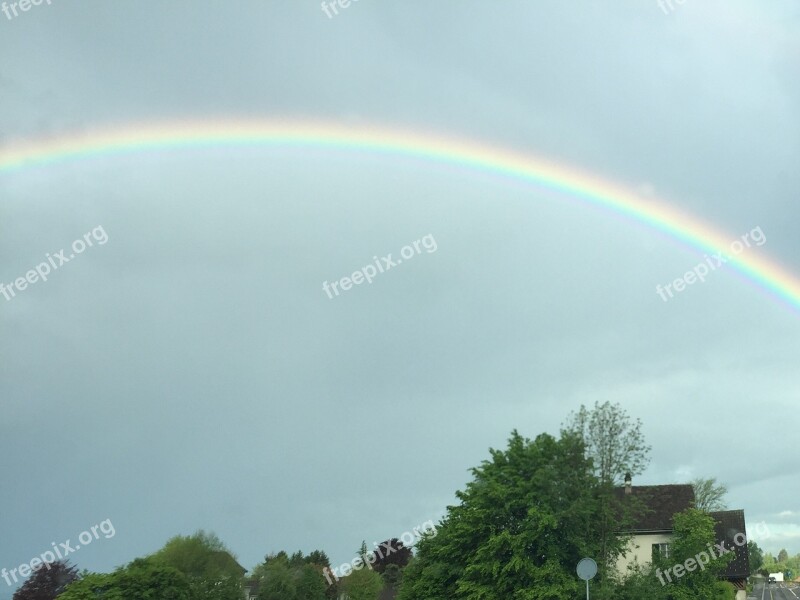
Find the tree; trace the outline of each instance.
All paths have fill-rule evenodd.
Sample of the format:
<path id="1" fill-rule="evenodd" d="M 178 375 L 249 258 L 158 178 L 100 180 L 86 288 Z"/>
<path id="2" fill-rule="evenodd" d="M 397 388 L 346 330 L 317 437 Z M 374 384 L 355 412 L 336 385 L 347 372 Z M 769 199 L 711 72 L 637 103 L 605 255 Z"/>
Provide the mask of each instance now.
<path id="1" fill-rule="evenodd" d="M 402 579 L 402 570 L 397 564 L 388 564 L 382 574 L 385 587 L 395 590 L 399 589 Z"/>
<path id="2" fill-rule="evenodd" d="M 58 600 L 105 600 L 115 597 L 110 594 L 113 590 L 113 574 L 84 573 L 79 579 L 68 585 L 64 592 L 58 596 Z M 117 594 L 117 598 L 121 597 Z"/>
<path id="3" fill-rule="evenodd" d="M 234 557 L 215 534 L 200 530 L 190 536 L 176 536 L 167 541 L 164 547 L 151 556 L 153 561 L 176 569 L 186 576 L 190 584 L 192 598 L 207 600 L 240 600 L 242 596 L 242 580 L 244 572 Z"/>
<path id="4" fill-rule="evenodd" d="M 289 554 L 283 551 L 265 556 L 264 562 L 253 568 L 251 579 L 259 582 L 259 598 L 271 600 L 321 600 L 338 598 L 336 583 L 327 586 L 323 574 L 323 569 L 330 566 L 330 562 L 324 551 L 315 550 L 306 556 L 300 551 Z"/>
<path id="5" fill-rule="evenodd" d="M 370 554 L 367 549 L 367 546 L 365 540 L 362 540 L 362 543 L 359 549 L 355 555 L 361 559 L 363 565 L 368 565 L 368 555 Z"/>
<path id="6" fill-rule="evenodd" d="M 747 548 L 748 546 L 749 563 L 752 574 L 758 573 L 764 563 L 763 551 L 759 547 L 756 542 L 751 540 L 752 541 L 748 541 Z"/>
<path id="7" fill-rule="evenodd" d="M 199 578 L 190 581 L 190 595 L 193 600 L 240 600 L 242 597 L 242 584 L 240 580 L 231 578 L 225 578 L 218 580 Z"/>
<path id="8" fill-rule="evenodd" d="M 284 557 L 273 558 L 266 563 L 263 573 L 263 577 L 260 582 L 259 594 L 258 596 L 259 600 L 297 600 L 297 589 L 292 572 L 289 567 L 288 559 Z"/>
<path id="9" fill-rule="evenodd" d="M 582 405 L 578 411 L 570 414 L 562 428 L 562 433 L 578 436 L 584 444 L 587 458 L 591 460 L 591 469 L 600 482 L 597 492 L 598 505 L 597 518 L 597 529 L 601 545 L 596 556 L 600 564 L 601 571 L 611 572 L 618 555 L 619 531 L 624 529 L 623 524 L 639 508 L 633 500 L 622 505 L 615 495 L 614 488 L 623 482 L 627 474 L 634 476 L 640 474 L 649 462 L 648 457 L 651 447 L 645 443 L 640 419 L 632 420 L 621 406 L 607 401 L 601 404 L 597 401 L 591 410 Z"/>
<path id="10" fill-rule="evenodd" d="M 235 578 L 241 578 L 243 573 L 235 558 L 215 534 L 200 530 L 190 536 L 175 536 L 166 542 L 164 547 L 151 556 L 157 562 L 176 568 L 190 578 L 203 578 L 216 580 L 228 577 Z"/>
<path id="11" fill-rule="evenodd" d="M 706 512 L 721 511 L 726 509 L 726 505 L 724 498 L 728 491 L 726 486 L 717 482 L 715 478 L 704 479 L 702 478 L 696 478 L 692 483 L 695 495 L 695 502 L 694 506 L 699 510 Z"/>
<path id="12" fill-rule="evenodd" d="M 321 567 L 330 567 L 330 561 L 328 557 L 324 551 L 314 550 L 305 559 L 307 563 L 317 565 Z"/>
<path id="13" fill-rule="evenodd" d="M 58 600 L 126 600 L 131 599 L 192 600 L 190 585 L 185 575 L 176 569 L 156 562 L 150 559 L 137 559 L 125 567 L 121 568 L 110 574 L 90 574 L 71 584 L 67 588 L 58 598 Z"/>
<path id="14" fill-rule="evenodd" d="M 404 572 L 398 600 L 448 600 L 454 598 L 470 600 L 506 600 L 510 598 L 570 600 L 581 595 L 582 589 L 574 571 L 576 563 L 584 556 L 597 556 L 600 544 L 597 530 L 599 481 L 592 473 L 592 462 L 586 455 L 582 438 L 563 431 L 559 439 L 543 433 L 532 442 L 513 431 L 506 450 L 490 450 L 491 459 L 472 469 L 472 478 L 465 490 L 456 492 L 459 504 L 448 508 L 435 536 L 424 536 L 417 544 L 416 557 Z M 621 550 L 621 543 L 615 539 L 616 551 Z"/>
<path id="15" fill-rule="evenodd" d="M 70 565 L 68 561 L 56 561 L 39 567 L 33 574 L 13 595 L 13 600 L 54 600 L 70 584 L 78 579 L 77 567 Z"/>
<path id="16" fill-rule="evenodd" d="M 709 547 L 713 547 L 716 540 L 714 520 L 706 513 L 693 507 L 675 515 L 670 556 L 658 564 L 662 568 L 668 568 L 703 554 L 709 556 Z M 686 573 L 670 585 L 671 596 L 676 600 L 695 600 L 699 598 L 716 598 L 721 592 L 718 576 L 734 556 L 734 552 L 730 551 L 720 556 L 710 556 L 705 568 Z"/>
<path id="17" fill-rule="evenodd" d="M 382 574 L 389 565 L 395 565 L 401 569 L 407 565 L 413 555 L 410 548 L 406 548 L 402 541 L 397 538 L 392 538 L 381 543 L 373 553 L 373 562 L 372 567 L 377 573 Z"/>
<path id="18" fill-rule="evenodd" d="M 367 568 L 362 568 L 354 571 L 339 581 L 339 590 L 344 593 L 349 600 L 377 600 L 380 593 L 383 588 L 383 582 L 380 575 Z"/>
<path id="19" fill-rule="evenodd" d="M 327 586 L 321 571 L 317 566 L 309 564 L 304 564 L 298 568 L 296 576 L 297 580 L 296 586 L 297 596 L 297 600 L 324 600 L 326 597 L 326 592 Z"/>
<path id="20" fill-rule="evenodd" d="M 629 568 L 629 571 L 622 579 L 617 588 L 613 597 L 616 600 L 668 600 L 668 589 L 658 581 L 653 570 L 647 565 L 641 565 L 637 564 Z"/>
<path id="21" fill-rule="evenodd" d="M 396 565 L 387 565 L 381 576 L 383 579 L 383 588 L 392 592 L 392 598 L 397 595 L 397 593 L 403 580 L 403 571 Z"/>
<path id="22" fill-rule="evenodd" d="M 646 445 L 641 429 L 642 424 L 640 419 L 632 420 L 619 404 L 612 404 L 607 401 L 602 404 L 596 403 L 591 411 L 582 405 L 576 413 L 571 413 L 566 422 L 562 427 L 562 431 L 577 434 L 584 442 L 588 456 L 593 459 L 593 470 L 602 483 L 612 486 L 621 484 L 626 473 L 635 476 L 642 473 L 649 462 L 650 446 Z"/>
<path id="23" fill-rule="evenodd" d="M 789 557 L 788 553 L 785 549 L 781 549 L 778 554 L 777 558 L 777 562 L 780 563 L 785 563 L 788 561 Z"/>

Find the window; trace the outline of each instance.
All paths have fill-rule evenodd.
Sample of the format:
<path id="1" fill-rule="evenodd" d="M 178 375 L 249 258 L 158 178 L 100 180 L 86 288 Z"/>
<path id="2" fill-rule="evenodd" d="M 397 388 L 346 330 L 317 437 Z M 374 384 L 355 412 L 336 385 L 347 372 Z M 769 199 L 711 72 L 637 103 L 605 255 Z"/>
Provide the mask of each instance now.
<path id="1" fill-rule="evenodd" d="M 652 555 L 654 559 L 658 557 L 666 558 L 670 558 L 670 548 L 668 543 L 661 543 L 657 544 L 652 544 Z"/>

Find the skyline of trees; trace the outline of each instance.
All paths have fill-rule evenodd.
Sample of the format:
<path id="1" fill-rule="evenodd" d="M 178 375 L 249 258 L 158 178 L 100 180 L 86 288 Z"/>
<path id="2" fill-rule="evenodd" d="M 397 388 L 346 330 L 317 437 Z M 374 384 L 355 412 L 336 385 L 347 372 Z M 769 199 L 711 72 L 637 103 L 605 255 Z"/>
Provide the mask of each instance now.
<path id="1" fill-rule="evenodd" d="M 335 600 L 344 592 L 353 600 L 375 600 L 397 596 L 398 600 L 441 600 L 460 597 L 469 600 L 501 600 L 525 589 L 531 598 L 565 600 L 581 592 L 582 585 L 575 576 L 574 567 L 583 556 L 595 556 L 600 568 L 593 585 L 597 599 L 634 598 L 643 593 L 654 600 L 680 600 L 691 597 L 724 598 L 727 591 L 714 577 L 725 561 L 710 564 L 701 575 L 687 576 L 665 590 L 656 587 L 655 568 L 669 566 L 655 561 L 651 567 L 620 575 L 615 572 L 616 559 L 625 551 L 627 538 L 621 533 L 637 508 L 635 502 L 621 502 L 615 492 L 625 473 L 639 474 L 647 465 L 651 447 L 643 440 L 641 420 L 631 419 L 619 404 L 596 402 L 592 409 L 582 406 L 568 417 L 558 437 L 543 432 L 531 440 L 513 430 L 504 449 L 489 449 L 489 458 L 470 470 L 471 479 L 455 494 L 458 504 L 449 507 L 437 530 L 421 536 L 413 552 L 395 537 L 384 541 L 395 549 L 388 558 L 369 550 L 364 540 L 356 554 L 365 566 L 328 583 L 323 575 L 332 564 L 323 550 L 270 553 L 248 573 L 217 535 L 200 530 L 193 534 L 173 536 L 158 550 L 107 573 L 77 573 L 77 567 L 64 566 L 74 581 L 57 597 L 67 600 L 115 600 L 137 594 L 173 600 L 241 600 L 244 583 L 258 584 L 258 600 Z M 713 478 L 694 479 L 695 506 L 675 516 L 674 536 L 669 563 L 674 564 L 682 556 L 690 557 L 714 540 L 714 524 L 707 512 L 724 509 L 727 487 Z M 750 540 L 748 550 L 752 571 L 779 571 L 800 574 L 800 554 L 792 557 L 784 547 L 775 558 Z M 40 570 L 19 589 L 13 600 L 52 600 L 57 592 L 31 593 L 58 580 L 64 589 L 64 578 Z"/>

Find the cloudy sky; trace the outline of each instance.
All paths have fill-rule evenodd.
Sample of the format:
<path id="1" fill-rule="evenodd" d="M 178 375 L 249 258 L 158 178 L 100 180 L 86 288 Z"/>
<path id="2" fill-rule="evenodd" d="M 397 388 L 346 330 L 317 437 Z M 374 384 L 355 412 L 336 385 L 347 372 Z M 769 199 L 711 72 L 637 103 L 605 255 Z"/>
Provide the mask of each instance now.
<path id="1" fill-rule="evenodd" d="M 0 281 L 7 286 L 86 234 L 93 246 L 8 300 L 0 295 L 0 457 L 0 567 L 14 567 L 108 518 L 117 534 L 93 542 L 70 556 L 82 569 L 107 570 L 160 547 L 172 535 L 212 529 L 250 569 L 270 551 L 323 548 L 337 564 L 351 559 L 362 540 L 380 541 L 441 516 L 476 465 L 515 428 L 528 437 L 557 430 L 570 410 L 609 399 L 643 421 L 653 460 L 635 484 L 681 483 L 698 476 L 716 477 L 730 487 L 729 504 L 771 532 L 757 541 L 768 550 L 800 552 L 800 507 L 796 453 L 800 313 L 730 268 L 722 268 L 664 302 L 655 291 L 705 260 L 703 252 L 631 220 L 535 185 L 440 163 L 328 146 L 194 148 L 109 155 L 0 173 Z M 378 127 L 471 141 L 546 158 L 688 212 L 735 240 L 753 231 L 766 241 L 745 250 L 800 276 L 798 191 L 800 182 L 800 7 L 795 0 L 663 2 L 499 2 L 359 0 L 329 17 L 316 0 L 146 3 L 52 0 L 0 19 L 0 156 L 28 143 L 147 125 L 158 129 L 188 119 L 212 124 L 228 120 L 320 121 L 364 132 Z M 322 287 L 418 240 L 419 251 L 401 264 L 330 299 Z"/>

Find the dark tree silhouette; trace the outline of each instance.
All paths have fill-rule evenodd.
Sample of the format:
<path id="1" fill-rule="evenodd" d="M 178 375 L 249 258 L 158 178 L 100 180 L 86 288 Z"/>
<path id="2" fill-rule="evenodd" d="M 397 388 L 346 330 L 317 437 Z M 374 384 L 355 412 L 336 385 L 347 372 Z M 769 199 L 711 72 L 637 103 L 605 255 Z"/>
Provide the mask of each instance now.
<path id="1" fill-rule="evenodd" d="M 13 594 L 13 600 L 54 600 L 71 583 L 79 578 L 77 567 L 70 565 L 68 561 L 58 561 L 49 564 L 49 568 L 42 566 L 38 568 L 22 586 Z"/>
<path id="2" fill-rule="evenodd" d="M 402 541 L 395 537 L 380 544 L 378 548 L 372 554 L 377 558 L 371 568 L 382 575 L 388 565 L 395 565 L 402 569 L 406 566 L 413 555 L 411 549 L 405 547 Z"/>
<path id="3" fill-rule="evenodd" d="M 318 565 L 324 567 L 330 567 L 330 561 L 328 557 L 324 551 L 314 550 L 305 558 L 305 562 L 309 564 L 313 564 Z"/>

